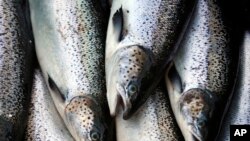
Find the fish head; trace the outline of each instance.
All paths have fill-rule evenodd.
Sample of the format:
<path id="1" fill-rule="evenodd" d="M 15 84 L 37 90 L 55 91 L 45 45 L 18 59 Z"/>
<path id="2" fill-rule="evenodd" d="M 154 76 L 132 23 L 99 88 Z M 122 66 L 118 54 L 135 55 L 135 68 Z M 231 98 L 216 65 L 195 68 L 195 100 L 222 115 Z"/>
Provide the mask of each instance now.
<path id="1" fill-rule="evenodd" d="M 125 117 L 130 111 L 132 107 L 132 104 L 136 99 L 139 93 L 140 93 L 141 83 L 142 78 L 144 78 L 146 74 L 146 72 L 148 72 L 151 65 L 151 61 L 150 57 L 145 49 L 140 46 L 128 46 L 117 51 L 113 56 L 111 65 L 107 66 L 106 65 L 108 74 L 106 75 L 107 79 L 107 97 L 111 116 L 115 116 L 119 105 L 123 107 L 123 117 Z"/>
<path id="2" fill-rule="evenodd" d="M 213 113 L 215 109 L 214 105 L 215 99 L 213 95 L 208 91 L 197 88 L 193 88 L 183 93 L 180 99 L 180 110 L 184 120 L 184 125 L 187 125 L 186 129 L 187 128 L 189 132 L 185 134 L 189 134 L 188 136 L 192 138 L 191 140 L 197 141 L 195 140 L 201 141 L 206 140 L 209 130 L 210 123 L 212 116 Z"/>
<path id="3" fill-rule="evenodd" d="M 102 113 L 100 107 L 100 106 L 92 97 L 88 96 L 77 96 L 72 99 L 67 105 L 65 109 L 65 121 L 71 133 L 76 139 L 76 140 L 83 141 L 103 141 L 104 139 L 104 133 L 106 129 L 106 126 L 104 122 Z"/>
<path id="4" fill-rule="evenodd" d="M 103 114 L 101 104 L 96 101 L 96 97 L 89 95 L 83 94 L 81 93 L 73 97 L 69 97 L 69 96 L 71 92 L 63 90 L 63 88 L 59 86 L 55 82 L 53 78 L 48 75 L 48 84 L 51 96 L 59 113 L 64 121 L 64 122 L 71 134 L 75 139 L 77 141 L 103 141 L 105 137 L 105 132 L 107 128 L 104 115 Z"/>

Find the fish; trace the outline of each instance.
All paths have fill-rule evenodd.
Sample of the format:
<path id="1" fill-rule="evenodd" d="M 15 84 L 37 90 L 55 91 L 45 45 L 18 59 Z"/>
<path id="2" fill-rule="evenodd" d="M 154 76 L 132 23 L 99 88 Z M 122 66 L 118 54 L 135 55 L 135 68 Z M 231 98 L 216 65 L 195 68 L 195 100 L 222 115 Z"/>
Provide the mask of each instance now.
<path id="1" fill-rule="evenodd" d="M 105 55 L 105 65 L 107 92 L 107 97 L 111 116 L 114 117 L 116 114 L 119 106 L 123 106 L 123 118 L 128 119 L 146 100 L 164 75 L 166 60 L 170 58 L 174 52 L 178 37 L 181 36 L 182 30 L 189 16 L 188 16 L 192 11 L 195 0 L 135 0 L 129 0 L 125 1 L 119 0 L 113 0 L 112 4 L 107 33 Z"/>
<path id="2" fill-rule="evenodd" d="M 250 102 L 249 104 L 250 96 L 249 87 L 250 81 L 248 71 L 249 73 L 250 68 L 249 63 L 250 65 L 249 59 L 250 61 L 250 31 L 246 30 L 243 37 L 243 42 L 241 47 L 240 48 L 240 54 L 237 77 L 236 81 L 237 81 L 234 88 L 232 97 L 230 101 L 228 109 L 225 115 L 223 121 L 222 119 L 221 129 L 218 135 L 217 140 L 218 141 L 230 141 L 230 125 L 241 125 L 250 124 Z"/>
<path id="3" fill-rule="evenodd" d="M 198 0 L 198 2 L 183 37 L 177 52 L 173 60 L 166 71 L 165 77 L 166 85 L 171 105 L 178 124 L 186 141 L 201 141 L 212 140 L 217 129 L 218 121 L 220 118 L 225 106 L 225 103 L 230 94 L 231 89 L 234 83 L 234 78 L 237 66 L 232 62 L 237 60 L 233 54 L 237 54 L 232 45 L 230 26 L 223 17 L 218 1 L 202 0 Z"/>
<path id="4" fill-rule="evenodd" d="M 29 109 L 29 112 L 28 123 L 25 136 L 25 140 L 28 141 L 43 141 L 47 140 L 60 141 L 66 140 L 67 141 L 74 141 L 73 137 L 72 137 L 55 107 L 54 103 L 51 96 L 50 95 L 41 71 L 39 67 L 37 67 L 34 71 L 33 81 L 32 92 L 31 101 Z"/>
<path id="5" fill-rule="evenodd" d="M 174 117 L 167 94 L 165 84 L 160 82 L 160 83 L 157 87 L 154 92 L 140 108 L 136 113 L 132 115 L 129 119 L 125 120 L 123 119 L 121 109 L 116 117 L 115 116 L 116 122 L 116 131 L 117 141 L 134 141 L 138 140 L 145 141 L 182 141 L 184 140 L 179 128 Z"/>
<path id="6" fill-rule="evenodd" d="M 18 141 L 22 140 L 22 139 L 27 121 L 27 110 L 26 110 L 28 106 L 31 88 L 32 72 L 32 67 L 34 55 L 34 47 L 32 34 L 27 23 L 25 8 L 25 2 L 21 0 L 1 0 L 0 3 L 0 90 L 1 88 L 0 97 L 0 141 Z"/>
<path id="7" fill-rule="evenodd" d="M 48 88 L 56 107 L 66 126 L 76 141 L 102 141 L 106 139 L 110 132 L 108 129 L 110 121 L 112 121 L 109 117 L 106 96 L 104 57 L 105 53 L 105 43 L 107 23 L 105 23 L 105 16 L 102 16 L 101 4 L 99 0 L 86 1 L 82 0 L 77 1 L 73 0 L 29 0 L 32 26 L 35 41 L 37 58 Z"/>

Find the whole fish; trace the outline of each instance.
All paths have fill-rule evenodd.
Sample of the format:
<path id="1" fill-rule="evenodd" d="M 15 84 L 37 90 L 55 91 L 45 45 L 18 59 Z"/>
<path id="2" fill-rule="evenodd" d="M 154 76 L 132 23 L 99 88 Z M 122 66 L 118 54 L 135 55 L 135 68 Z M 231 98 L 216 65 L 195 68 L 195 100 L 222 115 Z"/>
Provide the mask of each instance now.
<path id="1" fill-rule="evenodd" d="M 240 49 L 239 70 L 238 69 L 237 80 L 236 85 L 232 96 L 230 106 L 229 104 L 228 110 L 223 121 L 222 122 L 221 130 L 217 139 L 219 141 L 229 141 L 230 139 L 230 125 L 237 125 L 250 124 L 250 102 L 249 104 L 250 98 L 250 77 L 249 73 L 250 67 L 250 32 L 249 30 L 245 32 L 244 40 L 242 45 Z"/>
<path id="2" fill-rule="evenodd" d="M 158 86 L 154 93 L 150 96 L 147 100 L 133 116 L 126 120 L 123 120 L 121 110 L 116 117 L 116 131 L 117 141 L 182 141 L 183 139 L 182 135 L 179 129 L 171 109 L 169 99 L 167 98 L 167 94 L 164 86 Z"/>
<path id="3" fill-rule="evenodd" d="M 233 56 L 229 30 L 230 28 L 224 20 L 222 13 L 217 1 L 205 0 L 198 0 L 197 4 L 181 43 L 173 62 L 167 70 L 165 78 L 169 96 L 172 108 L 179 126 L 186 141 L 197 141 L 213 140 L 208 138 L 213 138 L 214 131 L 218 120 L 213 120 L 218 116 L 217 113 L 221 113 L 227 96 L 229 95 L 231 88 L 234 82 L 234 71 L 236 67 L 232 64 Z"/>
<path id="4" fill-rule="evenodd" d="M 109 123 L 105 120 L 108 118 L 108 107 L 106 101 L 106 97 L 104 61 L 105 33 L 106 26 L 104 16 L 102 16 L 101 5 L 99 0 L 77 0 L 29 0 L 31 11 L 32 26 L 34 33 L 37 57 L 50 92 L 57 109 L 75 140 L 80 141 L 102 141 L 107 134 L 104 134 Z"/>
<path id="5" fill-rule="evenodd" d="M 54 103 L 51 96 L 50 95 L 44 79 L 40 70 L 40 69 L 37 68 L 34 73 L 34 74 L 31 99 L 31 105 L 29 109 L 28 127 L 27 125 L 25 140 L 28 141 L 44 141 L 48 140 L 59 141 L 74 141 L 58 112 L 55 107 Z"/>
<path id="6" fill-rule="evenodd" d="M 147 97 L 151 94 L 161 78 L 164 71 L 166 59 L 169 59 L 171 54 L 174 52 L 176 41 L 181 34 L 180 34 L 189 14 L 191 13 L 195 0 L 187 1 L 189 0 L 129 0 L 125 1 L 121 0 L 113 0 L 112 5 L 107 34 L 106 45 L 106 53 L 105 66 L 107 86 L 107 96 L 110 112 L 112 116 L 116 116 L 117 109 L 121 104 L 123 107 L 123 118 L 126 119 L 130 117 L 133 113 L 138 108 L 146 101 Z"/>
<path id="7" fill-rule="evenodd" d="M 0 0 L 0 91 L 0 141 L 18 141 L 22 139 L 27 121 L 27 111 L 26 111 L 28 104 L 30 95 L 32 72 L 32 63 L 34 47 L 32 43 L 32 35 L 27 24 L 27 20 L 25 17 L 24 1 L 20 0 Z"/>

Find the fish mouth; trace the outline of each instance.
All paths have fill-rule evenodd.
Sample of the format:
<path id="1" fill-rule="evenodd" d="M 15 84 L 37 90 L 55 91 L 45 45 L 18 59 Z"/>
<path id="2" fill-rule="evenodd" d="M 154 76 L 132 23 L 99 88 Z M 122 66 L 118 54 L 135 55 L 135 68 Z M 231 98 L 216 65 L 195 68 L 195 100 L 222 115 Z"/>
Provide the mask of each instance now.
<path id="1" fill-rule="evenodd" d="M 127 119 L 132 107 L 132 105 L 129 99 L 125 98 L 123 98 L 123 97 L 119 95 L 118 98 L 118 104 L 122 106 L 123 112 L 122 113 L 124 121 L 125 120 Z"/>
<path id="2" fill-rule="evenodd" d="M 129 99 L 126 98 L 121 96 L 122 95 L 117 94 L 117 95 L 114 101 L 109 103 L 113 103 L 111 107 L 111 105 L 109 106 L 110 108 L 110 114 L 112 117 L 116 116 L 117 112 L 118 114 L 118 110 L 119 108 L 117 107 L 121 106 L 122 107 L 122 111 L 123 117 L 124 120 L 128 118 L 130 112 L 132 107 L 132 104 Z"/>
<path id="3" fill-rule="evenodd" d="M 189 131 L 191 134 L 191 140 L 194 141 L 204 141 L 206 137 L 207 133 L 207 132 L 206 128 L 201 128 L 196 125 L 189 125 Z"/>
<path id="4" fill-rule="evenodd" d="M 122 113 L 124 118 L 128 115 L 131 110 L 132 106 L 131 100 L 130 97 L 127 96 L 125 91 L 123 87 L 121 85 L 117 84 L 114 84 L 117 86 L 113 87 L 110 87 L 109 91 L 107 91 L 107 96 L 108 104 L 111 116 L 114 117 L 118 114 L 116 113 L 120 113 L 121 111 L 117 111 L 120 110 L 121 110 L 119 107 L 121 106 L 122 107 Z"/>
<path id="5" fill-rule="evenodd" d="M 196 138 L 198 137 L 192 134 L 191 137 L 190 141 L 204 141 L 199 138 Z"/>

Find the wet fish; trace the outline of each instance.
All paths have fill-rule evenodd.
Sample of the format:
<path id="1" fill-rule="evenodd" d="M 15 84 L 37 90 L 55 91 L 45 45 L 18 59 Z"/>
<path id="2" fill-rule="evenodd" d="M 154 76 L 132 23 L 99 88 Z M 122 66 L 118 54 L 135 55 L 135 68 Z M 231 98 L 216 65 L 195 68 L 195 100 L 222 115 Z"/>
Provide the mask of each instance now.
<path id="1" fill-rule="evenodd" d="M 17 141 L 21 140 L 24 133 L 24 129 L 26 125 L 27 113 L 28 100 L 30 96 L 32 67 L 33 51 L 34 47 L 32 41 L 31 32 L 27 24 L 27 20 L 25 17 L 24 7 L 25 3 L 21 0 L 1 0 L 0 3 L 0 91 L 0 141 Z"/>
<path id="2" fill-rule="evenodd" d="M 230 139 L 230 125 L 237 125 L 250 124 L 250 102 L 249 104 L 250 98 L 250 93 L 249 89 L 250 83 L 250 75 L 249 77 L 250 64 L 249 59 L 250 61 L 250 32 L 249 30 L 245 32 L 245 35 L 242 47 L 241 46 L 240 53 L 239 68 L 237 76 L 237 80 L 236 84 L 231 101 L 230 105 L 229 105 L 227 113 L 224 117 L 225 117 L 223 121 L 222 122 L 221 130 L 219 135 L 217 139 L 219 141 L 229 141 Z"/>
<path id="3" fill-rule="evenodd" d="M 158 86 L 155 91 L 140 108 L 136 113 L 127 120 L 123 120 L 121 110 L 116 117 L 116 131 L 117 141 L 182 141 L 183 139 L 182 135 L 179 129 L 171 109 L 169 100 L 167 97 L 167 93 L 164 86 Z"/>
<path id="4" fill-rule="evenodd" d="M 232 62 L 234 60 L 232 50 L 230 36 L 229 27 L 222 17 L 222 13 L 217 1 L 203 0 L 198 0 L 198 2 L 186 31 L 180 44 L 180 46 L 174 59 L 172 64 L 168 69 L 165 77 L 169 96 L 172 108 L 179 126 L 186 141 L 198 141 L 212 140 L 215 129 L 219 118 L 216 120 L 212 119 L 216 116 L 220 116 L 214 113 L 221 113 L 224 105 L 223 104 L 229 94 L 234 81 L 234 73 L 236 68 Z"/>
<path id="5" fill-rule="evenodd" d="M 115 117 L 117 109 L 121 104 L 124 107 L 123 118 L 126 119 L 138 108 L 143 104 L 154 89 L 162 76 L 166 61 L 172 52 L 173 52 L 176 41 L 180 34 L 189 14 L 192 10 L 194 4 L 194 0 L 189 1 L 185 0 L 129 0 L 125 1 L 119 0 L 114 0 L 112 3 L 106 42 L 106 60 L 105 64 L 106 70 L 107 92 L 107 96 L 111 115 Z"/>
<path id="6" fill-rule="evenodd" d="M 80 141 L 99 141 L 103 140 L 107 134 L 104 133 L 109 123 L 105 119 L 108 115 L 108 111 L 105 95 L 106 94 L 104 64 L 105 30 L 106 26 L 104 16 L 102 16 L 100 1 L 96 0 L 89 1 L 81 0 L 77 1 L 73 0 L 29 0 L 31 11 L 32 26 L 34 30 L 37 57 L 43 73 L 45 80 L 57 109 L 75 140 Z"/>
<path id="7" fill-rule="evenodd" d="M 58 112 L 55 107 L 54 103 L 51 96 L 50 95 L 44 79 L 40 70 L 40 69 L 37 68 L 34 73 L 32 92 L 31 101 L 31 105 L 29 109 L 28 127 L 27 125 L 25 140 L 28 141 L 44 141 L 48 140 L 59 141 L 74 141 L 73 137 L 70 134 Z"/>

